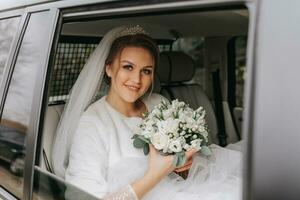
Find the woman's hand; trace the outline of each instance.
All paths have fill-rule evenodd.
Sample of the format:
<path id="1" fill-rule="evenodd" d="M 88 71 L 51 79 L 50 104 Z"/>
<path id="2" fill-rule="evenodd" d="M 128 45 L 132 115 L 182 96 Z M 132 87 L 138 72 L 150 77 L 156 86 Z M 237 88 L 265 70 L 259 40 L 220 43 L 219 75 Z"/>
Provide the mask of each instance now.
<path id="1" fill-rule="evenodd" d="M 147 173 L 156 178 L 161 179 L 173 171 L 178 172 L 184 171 L 190 168 L 192 164 L 192 156 L 198 151 L 194 150 L 190 150 L 186 152 L 186 159 L 187 161 L 183 166 L 175 168 L 173 165 L 174 156 L 173 155 L 165 156 L 160 155 L 160 154 L 150 143 L 149 164 L 149 165 Z"/>
<path id="2" fill-rule="evenodd" d="M 183 166 L 179 168 L 175 168 L 173 165 L 174 156 L 173 155 L 165 156 L 160 155 L 160 153 L 154 148 L 152 144 L 150 144 L 149 163 L 148 169 L 145 175 L 140 179 L 131 184 L 133 189 L 137 196 L 139 200 L 166 176 L 171 172 L 176 169 L 177 170 L 183 170 L 189 168 L 192 162 L 192 156 L 198 151 L 196 150 L 190 150 L 185 153 L 186 155 L 187 163 Z"/>
<path id="3" fill-rule="evenodd" d="M 193 157 L 190 158 L 190 159 L 186 161 L 186 162 L 183 166 L 175 168 L 174 171 L 175 172 L 177 173 L 185 171 L 190 169 L 192 165 L 193 161 Z"/>
<path id="4" fill-rule="evenodd" d="M 154 148 L 152 144 L 149 144 L 150 149 L 149 158 L 149 164 L 147 173 L 154 177 L 158 178 L 159 180 L 167 175 L 172 171 L 174 170 L 173 163 L 174 156 L 170 155 L 166 156 L 159 155 L 161 154 Z"/>

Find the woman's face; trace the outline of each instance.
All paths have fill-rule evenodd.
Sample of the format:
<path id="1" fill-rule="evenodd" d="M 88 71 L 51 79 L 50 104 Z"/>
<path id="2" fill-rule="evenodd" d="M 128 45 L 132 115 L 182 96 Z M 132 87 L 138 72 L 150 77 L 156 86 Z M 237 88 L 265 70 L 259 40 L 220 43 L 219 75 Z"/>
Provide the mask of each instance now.
<path id="1" fill-rule="evenodd" d="M 107 75 L 111 78 L 111 85 L 110 92 L 112 92 L 123 100 L 127 102 L 134 102 L 143 95 L 144 95 L 151 85 L 153 78 L 154 64 L 154 60 L 152 54 L 147 50 L 143 48 L 139 47 L 125 47 L 113 61 L 111 64 L 106 66 L 106 71 Z"/>

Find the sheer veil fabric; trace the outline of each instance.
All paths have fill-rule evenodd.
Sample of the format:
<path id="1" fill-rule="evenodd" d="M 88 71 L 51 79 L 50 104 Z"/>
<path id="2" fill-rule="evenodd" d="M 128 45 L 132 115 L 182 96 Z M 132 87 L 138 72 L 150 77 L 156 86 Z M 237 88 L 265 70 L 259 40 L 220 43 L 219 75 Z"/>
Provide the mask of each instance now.
<path id="1" fill-rule="evenodd" d="M 68 164 L 68 159 L 70 151 L 73 135 L 77 127 L 80 118 L 85 109 L 86 109 L 93 100 L 98 90 L 100 81 L 105 70 L 104 71 L 105 60 L 108 54 L 113 41 L 117 38 L 119 34 L 127 28 L 129 28 L 125 26 L 121 26 L 113 29 L 106 34 L 88 60 L 71 90 L 69 95 L 69 99 L 66 105 L 62 116 L 57 129 L 53 145 L 52 156 L 52 164 L 55 174 L 63 178 L 64 178 L 66 169 Z"/>

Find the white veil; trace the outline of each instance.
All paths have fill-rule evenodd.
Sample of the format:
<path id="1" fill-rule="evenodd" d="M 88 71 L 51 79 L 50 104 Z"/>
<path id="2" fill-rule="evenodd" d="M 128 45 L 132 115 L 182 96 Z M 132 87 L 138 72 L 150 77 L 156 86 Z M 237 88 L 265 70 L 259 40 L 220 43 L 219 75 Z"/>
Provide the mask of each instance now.
<path id="1" fill-rule="evenodd" d="M 68 164 L 68 161 L 73 135 L 77 127 L 79 120 L 81 116 L 84 111 L 93 100 L 97 92 L 100 81 L 104 72 L 105 60 L 108 55 L 112 42 L 128 27 L 122 26 L 113 29 L 106 34 L 101 41 L 88 60 L 71 90 L 69 97 L 69 100 L 66 105 L 62 116 L 59 123 L 54 140 L 52 152 L 52 164 L 55 174 L 63 178 L 64 178 L 66 169 Z"/>

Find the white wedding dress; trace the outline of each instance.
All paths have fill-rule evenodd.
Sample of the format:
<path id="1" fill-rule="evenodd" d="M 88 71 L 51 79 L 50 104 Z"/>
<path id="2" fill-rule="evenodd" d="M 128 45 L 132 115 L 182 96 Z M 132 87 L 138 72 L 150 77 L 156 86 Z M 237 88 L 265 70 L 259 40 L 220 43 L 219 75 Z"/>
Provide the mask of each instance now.
<path id="1" fill-rule="evenodd" d="M 122 188 L 130 188 L 132 197 L 126 198 L 114 198 L 121 199 L 133 200 L 137 199 L 129 185 L 137 179 L 143 176 L 147 168 L 148 162 L 148 157 L 144 155 L 142 150 L 134 148 L 131 137 L 137 132 L 139 123 L 142 119 L 138 117 L 126 117 L 117 111 L 106 101 L 106 96 L 89 106 L 80 119 L 79 124 L 74 136 L 69 159 L 69 164 L 65 176 L 66 181 L 78 187 L 99 198 L 102 198 L 110 194 L 122 191 Z M 188 178 L 185 180 L 173 173 L 166 177 L 141 199 L 146 200 L 237 200 L 241 199 L 241 162 L 242 156 L 240 151 L 223 148 L 213 144 L 210 147 L 212 151 L 212 155 L 208 157 L 198 154 L 193 159 L 193 164 L 189 172 Z M 150 110 L 161 101 L 163 97 L 157 94 L 153 94 L 143 99 L 148 110 Z M 237 148 L 233 144 L 232 148 Z"/>

